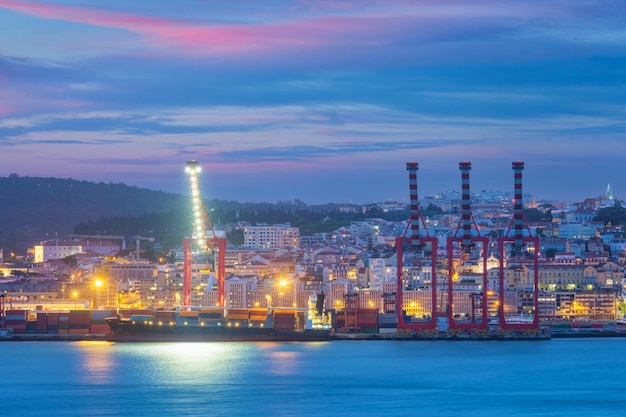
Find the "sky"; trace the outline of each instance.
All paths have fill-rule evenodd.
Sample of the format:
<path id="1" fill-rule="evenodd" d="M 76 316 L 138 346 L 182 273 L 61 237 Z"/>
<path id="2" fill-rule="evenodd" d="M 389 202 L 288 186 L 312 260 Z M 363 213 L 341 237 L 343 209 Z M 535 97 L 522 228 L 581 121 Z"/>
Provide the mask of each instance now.
<path id="1" fill-rule="evenodd" d="M 523 190 L 537 199 L 577 201 L 602 195 L 610 182 L 617 199 L 626 197 L 626 2 L 619 0 L 507 0 L 380 0 L 204 1 L 200 0 L 0 1 L 0 176 L 56 177 L 128 185 L 183 194 L 190 193 L 183 167 L 191 159 L 201 163 L 202 197 L 245 202 L 272 202 L 299 199 L 310 205 L 330 202 L 362 204 L 387 200 L 409 201 L 407 162 L 419 162 L 418 193 L 421 198 L 462 188 L 458 162 L 471 161 L 471 193 L 483 190 L 513 192 L 512 161 L 524 161 Z"/>

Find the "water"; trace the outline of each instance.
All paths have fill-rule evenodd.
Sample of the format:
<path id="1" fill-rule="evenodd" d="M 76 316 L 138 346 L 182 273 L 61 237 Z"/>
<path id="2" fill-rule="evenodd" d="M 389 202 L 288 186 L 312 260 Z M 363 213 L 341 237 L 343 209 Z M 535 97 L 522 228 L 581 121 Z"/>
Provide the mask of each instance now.
<path id="1" fill-rule="evenodd" d="M 626 414 L 626 339 L 613 339 L 562 339 L 538 342 L 427 342 L 355 341 L 308 343 L 187 343 L 113 344 L 101 342 L 0 342 L 0 416 L 292 416 L 381 416 L 490 416 L 495 415 L 524 416 L 621 416 Z"/>

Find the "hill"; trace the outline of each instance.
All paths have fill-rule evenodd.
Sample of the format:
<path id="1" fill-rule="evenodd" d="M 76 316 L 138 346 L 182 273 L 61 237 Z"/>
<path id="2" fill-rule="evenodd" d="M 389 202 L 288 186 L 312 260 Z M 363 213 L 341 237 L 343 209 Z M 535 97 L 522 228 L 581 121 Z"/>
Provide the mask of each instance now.
<path id="1" fill-rule="evenodd" d="M 14 174 L 0 178 L 0 248 L 4 248 L 6 256 L 10 250 L 19 253 L 45 239 L 64 238 L 74 232 L 75 226 L 81 222 L 111 216 L 151 213 L 186 213 L 188 199 L 183 196 L 133 187 L 122 184 L 98 183 L 68 179 L 29 177 L 23 177 Z"/>
<path id="2" fill-rule="evenodd" d="M 0 177 L 0 246 L 8 257 L 9 252 L 22 254 L 30 247 L 44 240 L 57 238 L 64 239 L 71 234 L 133 235 L 152 236 L 164 249 L 180 245 L 181 240 L 191 229 L 191 214 L 189 198 L 181 195 L 138 188 L 119 183 L 96 183 L 71 179 L 24 177 L 13 174 L 8 177 Z M 363 217 L 362 213 L 343 213 L 338 210 L 339 205 L 330 203 L 318 206 L 308 206 L 298 200 L 273 203 L 239 203 L 234 201 L 210 200 L 205 202 L 210 218 L 215 225 L 244 221 L 251 224 L 291 222 L 293 226 L 300 227 L 303 234 L 321 231 L 329 231 Z M 384 213 L 367 213 L 374 218 Z M 402 213 L 399 218 L 406 218 L 407 213 Z"/>

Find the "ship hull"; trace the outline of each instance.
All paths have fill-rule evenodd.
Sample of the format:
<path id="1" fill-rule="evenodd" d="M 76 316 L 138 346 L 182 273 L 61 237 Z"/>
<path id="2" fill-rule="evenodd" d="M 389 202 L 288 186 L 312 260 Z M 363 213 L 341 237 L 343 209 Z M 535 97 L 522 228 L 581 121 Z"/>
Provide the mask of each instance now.
<path id="1" fill-rule="evenodd" d="M 107 322 L 112 330 L 107 336 L 108 340 L 118 342 L 186 342 L 190 341 L 207 342 L 303 342 L 326 341 L 330 340 L 330 330 L 322 329 L 307 329 L 300 331 L 258 327 L 197 326 L 169 325 L 158 325 L 108 317 Z"/>

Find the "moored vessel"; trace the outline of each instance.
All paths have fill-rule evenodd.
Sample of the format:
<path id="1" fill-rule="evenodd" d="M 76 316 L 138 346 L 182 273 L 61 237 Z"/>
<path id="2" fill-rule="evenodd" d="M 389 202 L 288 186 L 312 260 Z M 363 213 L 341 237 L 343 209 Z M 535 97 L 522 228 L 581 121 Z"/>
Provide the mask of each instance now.
<path id="1" fill-rule="evenodd" d="M 306 317 L 304 310 L 292 309 L 225 309 L 217 307 L 191 308 L 172 311 L 156 311 L 151 315 L 138 315 L 127 317 L 118 316 L 105 319 L 111 329 L 106 338 L 111 341 L 126 342 L 196 341 L 213 342 L 257 342 L 262 341 L 297 342 L 326 341 L 330 340 L 331 326 L 313 326 L 311 320 Z"/>

